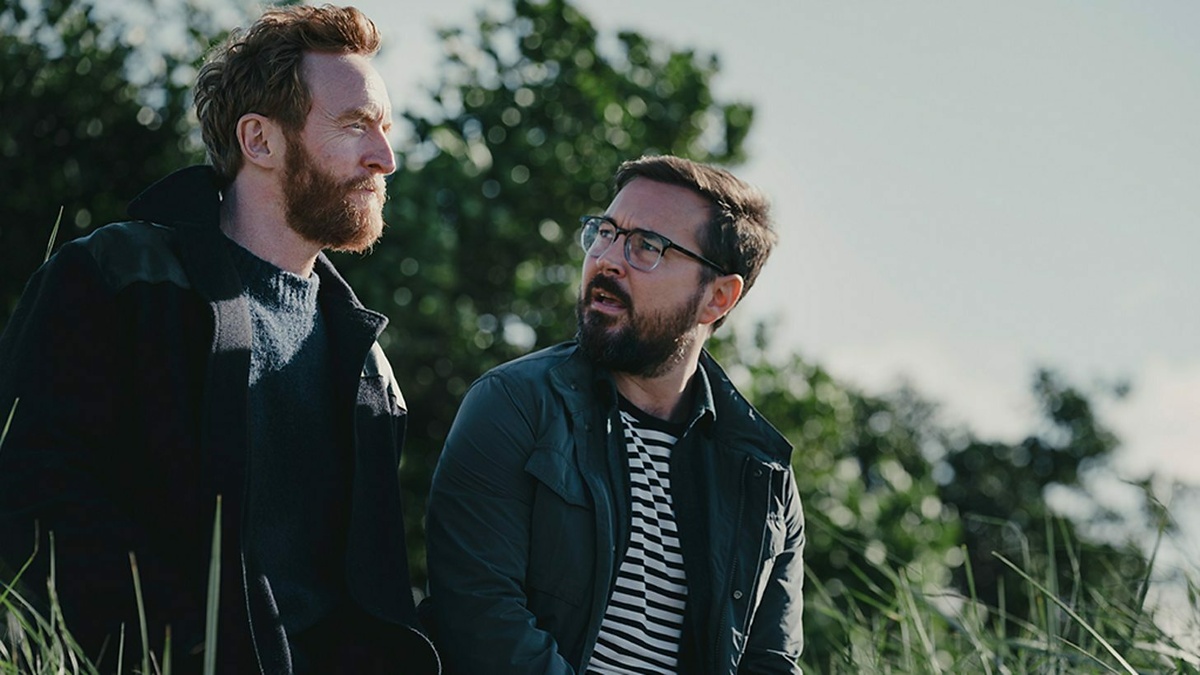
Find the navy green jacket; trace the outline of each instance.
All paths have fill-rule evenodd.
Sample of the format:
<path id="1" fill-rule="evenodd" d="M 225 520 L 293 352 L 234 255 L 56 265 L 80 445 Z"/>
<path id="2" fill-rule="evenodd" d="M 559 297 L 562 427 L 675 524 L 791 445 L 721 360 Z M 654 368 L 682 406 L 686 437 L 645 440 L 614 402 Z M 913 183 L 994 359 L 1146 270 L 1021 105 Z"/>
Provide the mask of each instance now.
<path id="1" fill-rule="evenodd" d="M 247 389 L 251 327 L 247 304 L 218 224 L 219 195 L 208 167 L 191 167 L 164 178 L 129 205 L 133 221 L 109 225 L 64 246 L 34 275 L 0 341 L 0 408 L 6 418 L 15 399 L 20 399 L 0 455 L 0 562 L 9 576 L 24 563 L 33 548 L 35 520 L 41 531 L 40 555 L 22 579 L 26 593 L 45 589 L 48 530 L 54 533 L 57 591 L 70 629 L 92 659 L 108 635 L 107 663 L 115 663 L 118 625 L 124 621 L 127 655 L 140 653 L 129 553 L 135 553 L 154 652 L 162 653 L 163 627 L 170 624 L 177 672 L 192 670 L 201 657 L 215 507 L 222 498 L 218 672 L 283 672 L 289 667 L 286 637 L 269 618 L 275 610 L 268 581 L 244 559 L 241 535 L 248 447 Z M 319 302 L 328 328 L 334 424 L 342 441 L 337 450 L 353 470 L 345 545 L 345 579 L 349 601 L 343 619 L 392 646 L 394 657 L 407 659 L 410 672 L 433 672 L 436 660 L 427 640 L 407 626 L 415 625 L 397 472 L 407 418 L 404 402 L 376 339 L 387 319 L 363 307 L 323 255 L 315 269 L 321 278 Z"/>
<path id="2" fill-rule="evenodd" d="M 451 430 L 433 480 L 428 516 L 430 591 L 431 632 L 450 674 L 560 674 L 585 672 L 627 543 L 630 529 L 628 471 L 614 384 L 609 374 L 595 369 L 571 342 L 524 357 L 492 370 L 471 386 Z M 799 673 L 795 662 L 802 648 L 803 515 L 789 463 L 791 447 L 741 396 L 707 353 L 702 358 L 693 415 L 671 456 L 671 485 L 689 590 L 680 655 L 681 673 Z"/>

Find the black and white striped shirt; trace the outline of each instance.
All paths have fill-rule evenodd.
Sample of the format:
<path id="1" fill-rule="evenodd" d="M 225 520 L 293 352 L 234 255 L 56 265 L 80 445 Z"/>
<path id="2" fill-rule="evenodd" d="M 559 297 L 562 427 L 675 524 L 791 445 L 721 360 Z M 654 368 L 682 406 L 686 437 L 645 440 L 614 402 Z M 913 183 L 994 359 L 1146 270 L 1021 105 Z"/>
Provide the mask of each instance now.
<path id="1" fill-rule="evenodd" d="M 588 672 L 603 675 L 635 673 L 675 673 L 678 669 L 678 656 L 687 592 L 682 556 L 670 490 L 669 458 L 679 432 L 678 427 L 644 414 L 622 399 L 621 412 L 629 464 L 632 505 L 629 547 L 618 571 L 615 586 L 604 616 Z"/>

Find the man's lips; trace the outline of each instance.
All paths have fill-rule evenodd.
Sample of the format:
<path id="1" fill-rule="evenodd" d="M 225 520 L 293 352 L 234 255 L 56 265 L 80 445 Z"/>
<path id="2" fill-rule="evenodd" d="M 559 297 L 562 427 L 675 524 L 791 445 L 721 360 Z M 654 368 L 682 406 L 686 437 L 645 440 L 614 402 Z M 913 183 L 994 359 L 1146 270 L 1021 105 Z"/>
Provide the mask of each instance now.
<path id="1" fill-rule="evenodd" d="M 588 287 L 588 296 L 591 306 L 604 311 L 611 312 L 621 311 L 627 308 L 630 303 L 628 295 L 613 282 L 604 277 L 596 277 Z"/>
<path id="2" fill-rule="evenodd" d="M 381 202 L 386 201 L 386 185 L 381 181 L 369 179 L 350 182 L 345 186 L 347 195 L 361 195 L 366 198 L 371 199 L 375 199 Z"/>

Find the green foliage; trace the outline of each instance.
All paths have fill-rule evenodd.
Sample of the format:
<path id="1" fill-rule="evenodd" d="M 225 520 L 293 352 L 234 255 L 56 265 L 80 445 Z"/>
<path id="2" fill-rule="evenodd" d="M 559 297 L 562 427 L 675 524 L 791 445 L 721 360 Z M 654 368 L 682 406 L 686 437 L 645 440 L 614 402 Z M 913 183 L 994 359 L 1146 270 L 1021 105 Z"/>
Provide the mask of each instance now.
<path id="1" fill-rule="evenodd" d="M 1048 488 L 1067 488 L 1080 499 L 1090 499 L 1082 477 L 1101 466 L 1117 447 L 1117 438 L 1096 418 L 1090 397 L 1051 371 L 1037 372 L 1032 390 L 1045 418 L 1037 433 L 1015 444 L 980 440 L 969 432 L 948 429 L 939 422 L 936 407 L 907 388 L 878 398 L 835 381 L 826 371 L 796 355 L 777 361 L 767 356 L 767 329 L 760 327 L 751 346 L 735 337 L 716 347 L 736 384 L 794 444 L 793 468 L 804 503 L 807 522 L 806 562 L 823 602 L 805 612 L 806 658 L 820 665 L 853 647 L 860 626 L 846 623 L 849 616 L 875 627 L 875 640 L 905 639 L 878 632 L 912 629 L 885 617 L 903 610 L 889 605 L 910 593 L 892 567 L 938 592 L 970 596 L 979 604 L 1002 609 L 985 614 L 992 630 L 1012 633 L 1031 623 L 1051 628 L 1063 622 L 1046 602 L 1046 593 L 1059 594 L 1078 603 L 1090 592 L 1117 606 L 1143 607 L 1153 560 L 1133 545 L 1089 540 L 1079 535 L 1084 524 L 1056 517 L 1046 498 Z M 1000 556 L 1020 561 L 1025 568 L 1043 570 L 1044 588 L 1013 581 L 1012 569 Z M 1170 534 L 1175 526 L 1164 517 L 1147 484 L 1141 506 L 1163 534 Z M 1100 510 L 1101 517 L 1128 524 L 1132 519 Z"/>
<path id="2" fill-rule="evenodd" d="M 805 555 L 808 572 L 838 609 L 833 615 L 808 609 L 805 616 L 806 652 L 820 660 L 842 648 L 850 636 L 842 622 L 857 596 L 870 593 L 894 598 L 900 591 L 895 576 L 887 573 L 890 565 L 900 566 L 930 583 L 948 587 L 953 569 L 961 563 L 961 525 L 954 511 L 943 504 L 932 466 L 925 455 L 934 409 L 909 390 L 885 398 L 869 396 L 835 381 L 829 373 L 795 355 L 776 363 L 765 352 L 768 341 L 762 327 L 752 347 L 733 339 L 720 346 L 720 354 L 732 378 L 751 402 L 794 443 L 793 469 L 805 507 L 807 541 Z M 869 617 L 876 610 L 870 606 L 856 610 Z"/>
<path id="3" fill-rule="evenodd" d="M 470 383 L 488 368 L 539 347 L 570 338 L 574 333 L 574 304 L 581 253 L 576 243 L 579 216 L 603 210 L 610 196 L 609 182 L 620 162 L 648 153 L 670 152 L 703 161 L 728 163 L 740 160 L 753 111 L 748 105 L 714 102 L 709 83 L 719 70 L 716 58 L 670 49 L 636 33 L 621 33 L 610 53 L 601 48 L 601 35 L 575 7 L 561 0 L 540 3 L 518 0 L 506 18 L 481 16 L 475 29 L 442 32 L 445 55 L 440 86 L 430 93 L 435 109 L 431 114 L 403 113 L 414 133 L 398 150 L 398 170 L 391 180 L 386 218 L 391 227 L 371 255 L 362 258 L 344 257 L 336 262 L 367 305 L 394 317 L 381 342 L 401 380 L 410 410 L 410 423 L 403 474 L 413 571 L 419 583 L 424 577 L 423 514 L 431 472 L 461 397 Z"/>
<path id="4" fill-rule="evenodd" d="M 189 132 L 191 67 L 217 31 L 210 16 L 179 2 L 176 28 L 182 24 L 184 40 L 168 49 L 149 43 L 154 36 L 143 27 L 100 16 L 88 0 L 0 0 L 0 159 L 0 185 L 4 185 L 4 198 L 0 205 L 0 330 L 7 323 L 26 279 L 41 261 L 46 232 L 61 207 L 65 207 L 64 238 L 82 235 L 93 226 L 123 218 L 125 204 L 149 183 L 201 156 Z M 135 0 L 124 7 L 166 14 L 168 5 L 153 7 L 149 0 Z"/>
<path id="5" fill-rule="evenodd" d="M 1144 553 L 1132 547 L 1090 541 L 1084 550 L 1073 552 L 1060 544 L 1077 538 L 1078 524 L 1062 521 L 1059 536 L 1043 526 L 1051 512 L 1045 493 L 1052 486 L 1071 489 L 1079 498 L 1089 499 L 1081 481 L 1086 472 L 1099 466 L 1118 446 L 1118 438 L 1095 417 L 1090 397 L 1050 370 L 1036 372 L 1032 389 L 1044 420 L 1041 430 L 1014 444 L 980 440 L 968 433 L 956 438 L 942 431 L 946 452 L 940 460 L 949 471 L 940 488 L 941 499 L 956 509 L 964 525 L 964 541 L 971 553 L 976 585 L 980 597 L 992 604 L 1005 603 L 1016 616 L 1032 610 L 1029 591 L 1018 586 L 1002 587 L 1000 581 L 1006 569 L 993 552 L 1020 559 L 1029 558 L 1059 572 L 1054 588 L 1073 594 L 1076 579 L 1133 603 L 1139 588 L 1124 581 L 1144 577 L 1149 564 Z M 1131 514 L 1108 514 L 1109 518 L 1128 521 Z M 1143 500 L 1143 511 L 1153 508 L 1150 500 Z M 1087 564 L 1079 565 L 1077 557 L 1086 554 Z"/>

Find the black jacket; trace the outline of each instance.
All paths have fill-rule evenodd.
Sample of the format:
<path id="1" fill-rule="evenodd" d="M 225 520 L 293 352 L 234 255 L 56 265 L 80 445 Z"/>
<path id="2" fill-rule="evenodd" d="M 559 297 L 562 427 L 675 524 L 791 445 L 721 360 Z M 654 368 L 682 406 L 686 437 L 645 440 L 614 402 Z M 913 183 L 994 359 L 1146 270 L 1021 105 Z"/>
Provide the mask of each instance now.
<path id="1" fill-rule="evenodd" d="M 609 374 L 592 366 L 572 342 L 529 355 L 490 371 L 471 387 L 452 427 L 432 483 L 427 534 L 431 596 L 421 611 L 433 616 L 432 633 L 451 674 L 562 675 L 584 671 L 591 655 L 629 536 L 629 479 L 615 387 Z M 708 354 L 702 356 L 695 407 L 670 459 L 671 486 L 688 587 L 679 666 L 680 673 L 799 673 L 795 662 L 802 648 L 803 513 L 789 463 L 791 447 L 736 390 Z"/>
<path id="2" fill-rule="evenodd" d="M 0 561 L 10 574 L 25 562 L 34 543 L 34 521 L 40 525 L 42 553 L 21 580 L 27 594 L 45 590 L 48 530 L 54 534 L 57 589 L 69 628 L 92 657 L 106 635 L 110 638 L 106 662 L 115 663 L 115 637 L 119 622 L 125 622 L 126 654 L 140 654 L 129 552 L 135 553 L 153 650 L 161 654 L 164 625 L 172 627 L 172 650 L 185 671 L 201 659 L 215 505 L 222 499 L 218 672 L 281 671 L 287 668 L 287 639 L 269 618 L 274 606 L 267 580 L 246 562 L 242 539 L 248 446 L 247 389 L 251 327 L 246 300 L 218 224 L 219 195 L 208 167 L 194 167 L 174 173 L 145 191 L 130 206 L 132 221 L 109 225 L 64 246 L 33 277 L 0 341 L 0 409 L 6 417 L 16 398 L 20 400 L 0 456 Z M 329 334 L 334 424 L 353 477 L 345 544 L 345 578 L 349 601 L 338 622 L 391 647 L 396 672 L 433 672 L 437 660 L 424 637 L 409 627 L 416 624 L 409 578 L 397 470 L 405 432 L 406 407 L 387 361 L 375 341 L 387 319 L 364 308 L 323 255 L 314 269 L 321 278 L 319 301 Z"/>

